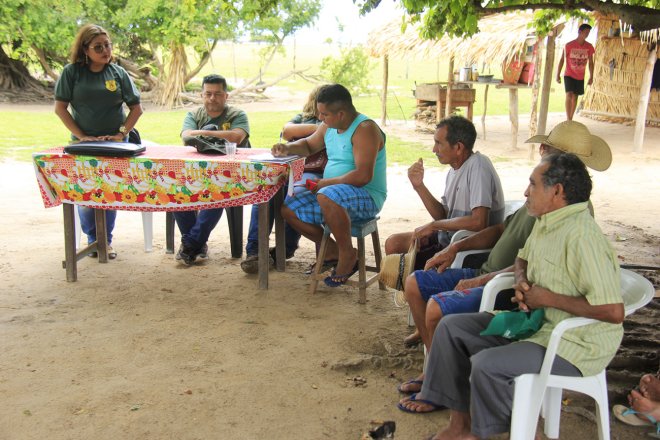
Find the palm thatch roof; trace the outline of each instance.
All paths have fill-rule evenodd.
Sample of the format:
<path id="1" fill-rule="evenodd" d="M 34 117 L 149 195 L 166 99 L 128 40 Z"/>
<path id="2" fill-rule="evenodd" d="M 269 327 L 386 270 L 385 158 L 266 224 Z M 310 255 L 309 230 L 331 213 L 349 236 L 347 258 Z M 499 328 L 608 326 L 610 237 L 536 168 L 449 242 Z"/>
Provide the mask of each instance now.
<path id="1" fill-rule="evenodd" d="M 640 33 L 640 37 L 641 41 L 647 44 L 647 45 L 656 44 L 658 43 L 660 35 L 660 28 L 657 28 L 652 30 L 646 31 Z"/>
<path id="2" fill-rule="evenodd" d="M 449 57 L 453 56 L 456 63 L 463 64 L 483 63 L 497 65 L 509 60 L 518 55 L 525 49 L 526 42 L 530 37 L 534 38 L 533 17 L 533 12 L 515 12 L 517 13 L 501 14 L 485 17 L 479 21 L 479 32 L 471 37 L 465 39 L 445 36 L 437 40 L 425 40 L 419 36 L 419 24 L 409 24 L 403 34 L 401 30 L 401 21 L 396 20 L 369 34 L 368 45 L 371 55 L 376 57 L 386 55 L 397 57 L 410 56 L 418 58 L 436 58 L 440 55 Z"/>

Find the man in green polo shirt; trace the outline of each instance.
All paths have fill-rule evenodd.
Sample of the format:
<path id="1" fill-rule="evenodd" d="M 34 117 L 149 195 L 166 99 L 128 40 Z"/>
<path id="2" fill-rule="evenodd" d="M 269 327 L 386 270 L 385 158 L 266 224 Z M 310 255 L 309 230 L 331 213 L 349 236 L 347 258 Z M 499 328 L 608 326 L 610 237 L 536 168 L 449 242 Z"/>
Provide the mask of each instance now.
<path id="1" fill-rule="evenodd" d="M 202 84 L 202 96 L 205 105 L 192 112 L 187 113 L 183 123 L 181 134 L 182 138 L 201 136 L 221 138 L 234 143 L 239 147 L 249 146 L 249 126 L 247 116 L 242 110 L 226 105 L 228 97 L 226 79 L 219 75 L 212 74 L 204 77 Z M 181 245 L 176 255 L 175 259 L 189 266 L 193 264 L 197 258 L 203 259 L 207 258 L 208 252 L 207 241 L 212 231 L 220 220 L 223 208 L 207 209 L 208 210 L 173 212 L 174 217 L 181 233 Z"/>
<path id="2" fill-rule="evenodd" d="M 600 322 L 565 331 L 552 370 L 553 374 L 578 377 L 595 375 L 606 367 L 614 356 L 623 336 L 624 309 L 620 291 L 620 275 L 616 254 L 589 212 L 588 203 L 592 187 L 591 179 L 583 162 L 573 154 L 563 153 L 545 156 L 530 176 L 529 185 L 525 193 L 528 213 L 538 219 L 523 249 L 519 252 L 515 265 L 515 299 L 521 310 L 543 309 L 545 314 L 541 328 L 531 337 L 515 342 L 500 336 L 480 336 L 494 316 L 489 313 L 477 313 L 450 315 L 441 320 L 434 334 L 423 386 L 419 393 L 399 402 L 401 410 L 416 412 L 428 412 L 429 408 L 447 407 L 451 410 L 449 426 L 437 434 L 437 438 L 459 438 L 468 439 L 487 438 L 509 431 L 516 376 L 528 373 L 539 373 L 552 330 L 563 320 L 577 316 L 595 319 Z"/>

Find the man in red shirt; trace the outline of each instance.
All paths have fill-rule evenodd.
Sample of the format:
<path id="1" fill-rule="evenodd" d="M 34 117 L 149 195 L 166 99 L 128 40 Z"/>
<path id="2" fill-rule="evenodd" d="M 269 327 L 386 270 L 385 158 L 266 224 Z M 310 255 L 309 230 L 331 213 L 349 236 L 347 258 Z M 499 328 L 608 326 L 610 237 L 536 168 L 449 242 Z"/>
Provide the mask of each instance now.
<path id="1" fill-rule="evenodd" d="M 561 85 L 561 72 L 566 59 L 566 68 L 564 74 L 564 80 L 566 96 L 565 104 L 566 110 L 567 120 L 572 120 L 576 107 L 577 101 L 577 97 L 584 94 L 584 78 L 587 64 L 589 65 L 590 77 L 587 85 L 592 85 L 594 70 L 594 62 L 593 55 L 595 51 L 594 47 L 586 40 L 592 27 L 587 23 L 580 25 L 577 39 L 570 42 L 566 45 L 559 62 L 556 80 Z"/>

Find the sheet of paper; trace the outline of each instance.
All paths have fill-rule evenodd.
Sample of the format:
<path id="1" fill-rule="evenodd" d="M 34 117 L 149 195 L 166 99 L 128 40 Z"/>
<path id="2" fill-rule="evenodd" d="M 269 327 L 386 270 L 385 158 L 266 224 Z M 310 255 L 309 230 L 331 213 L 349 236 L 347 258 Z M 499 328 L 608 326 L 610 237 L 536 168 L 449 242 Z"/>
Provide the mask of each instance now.
<path id="1" fill-rule="evenodd" d="M 259 162 L 268 162 L 283 163 L 287 163 L 299 158 L 300 156 L 296 155 L 292 155 L 281 157 L 274 157 L 270 152 L 261 154 L 249 156 L 249 160 Z"/>

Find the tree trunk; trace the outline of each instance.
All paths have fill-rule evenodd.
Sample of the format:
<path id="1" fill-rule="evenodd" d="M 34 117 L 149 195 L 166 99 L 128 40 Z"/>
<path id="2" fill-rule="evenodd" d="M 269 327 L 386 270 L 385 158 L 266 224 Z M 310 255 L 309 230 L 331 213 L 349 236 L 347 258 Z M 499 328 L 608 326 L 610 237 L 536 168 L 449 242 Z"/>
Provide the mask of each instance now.
<path id="1" fill-rule="evenodd" d="M 9 58 L 0 45 L 0 91 L 8 91 L 16 93 L 33 95 L 33 97 L 48 98 L 52 96 L 46 88 L 42 84 L 32 77 L 27 69 L 20 60 L 16 60 Z"/>
<path id="2" fill-rule="evenodd" d="M 56 81 L 59 79 L 59 74 L 53 71 L 49 63 L 46 58 L 46 56 L 43 50 L 39 48 L 34 45 L 31 46 L 33 50 L 37 56 L 40 64 L 46 74 Z"/>
<path id="3" fill-rule="evenodd" d="M 173 108 L 183 104 L 180 94 L 185 88 L 185 79 L 187 75 L 188 67 L 187 58 L 184 45 L 177 43 L 173 43 L 171 47 L 171 58 L 167 70 L 166 76 L 160 98 L 160 104 L 168 108 Z"/>
<path id="4" fill-rule="evenodd" d="M 274 57 L 279 47 L 281 48 L 282 42 L 280 41 L 274 45 L 271 50 L 263 66 L 260 70 L 259 74 L 247 81 L 239 88 L 235 89 L 232 93 L 235 94 L 238 92 L 244 91 L 259 79 L 260 80 L 262 76 L 266 71 Z"/>
<path id="5" fill-rule="evenodd" d="M 196 76 L 199 72 L 209 60 L 211 57 L 212 53 L 216 46 L 218 41 L 219 40 L 215 39 L 212 44 L 209 50 L 203 53 L 202 57 L 197 65 L 191 72 L 186 75 L 185 81 L 186 85 L 192 78 Z"/>
<path id="6" fill-rule="evenodd" d="M 157 88 L 159 83 L 157 78 L 151 75 L 151 69 L 145 66 L 141 68 L 130 60 L 124 58 L 116 57 L 116 63 L 123 68 L 136 80 L 137 84 L 142 92 L 146 92 L 154 90 Z"/>

